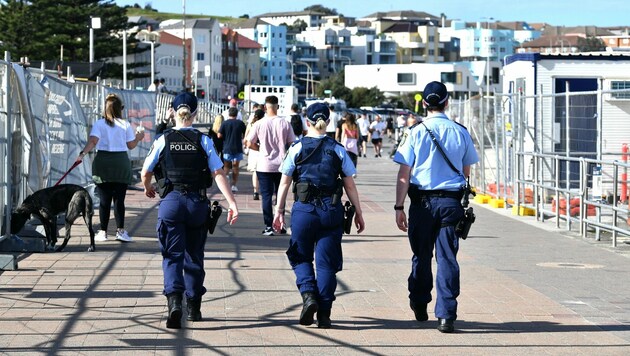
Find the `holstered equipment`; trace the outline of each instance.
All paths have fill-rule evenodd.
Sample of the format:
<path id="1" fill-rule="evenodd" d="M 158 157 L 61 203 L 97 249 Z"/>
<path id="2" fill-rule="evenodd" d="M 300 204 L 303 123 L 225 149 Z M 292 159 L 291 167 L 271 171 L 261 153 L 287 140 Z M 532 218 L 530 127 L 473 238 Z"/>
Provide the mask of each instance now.
<path id="1" fill-rule="evenodd" d="M 214 231 L 219 219 L 222 213 L 222 209 L 220 206 L 218 201 L 215 201 L 210 204 L 209 204 L 208 213 L 206 221 L 206 227 L 208 231 L 209 234 L 213 234 Z"/>
<path id="2" fill-rule="evenodd" d="M 354 215 L 356 210 L 355 206 L 350 203 L 350 201 L 346 201 L 344 205 L 344 233 L 346 234 L 350 234 Z"/>

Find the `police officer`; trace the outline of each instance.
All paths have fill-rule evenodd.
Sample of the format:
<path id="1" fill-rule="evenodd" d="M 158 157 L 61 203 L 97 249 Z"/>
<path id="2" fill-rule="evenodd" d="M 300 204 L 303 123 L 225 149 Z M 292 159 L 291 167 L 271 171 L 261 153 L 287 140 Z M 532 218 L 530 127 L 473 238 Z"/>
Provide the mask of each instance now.
<path id="1" fill-rule="evenodd" d="M 395 211 L 397 227 L 401 230 L 407 232 L 413 254 L 411 274 L 408 279 L 410 306 L 419 322 L 428 320 L 427 305 L 431 300 L 431 291 L 433 287 L 431 264 L 434 246 L 437 264 L 436 284 L 437 292 L 435 315 L 438 319 L 438 331 L 448 333 L 454 331 L 454 321 L 457 317 L 457 300 L 460 290 L 460 276 L 459 267 L 456 257 L 459 247 L 459 242 L 455 232 L 455 226 L 462 217 L 464 212 L 460 201 L 466 181 L 464 176 L 468 177 L 470 173 L 470 166 L 479 161 L 470 135 L 465 127 L 449 119 L 443 112 L 448 104 L 448 92 L 444 84 L 434 81 L 426 85 L 423 94 L 423 104 L 428 114 L 425 120 L 405 133 L 398 149 L 394 156 L 394 161 L 400 164 L 397 180 Z M 443 155 L 439 151 L 428 130 L 430 130 L 448 158 L 460 173 L 456 173 L 449 165 Z M 410 195 L 409 219 L 405 216 L 404 203 L 406 194 Z"/>
<path id="2" fill-rule="evenodd" d="M 296 142 L 290 147 L 280 169 L 282 173 L 273 225 L 274 230 L 279 231 L 284 225 L 285 202 L 292 181 L 295 182 L 294 189 L 296 199 L 291 211 L 291 237 L 289 247 L 286 253 L 296 276 L 296 283 L 304 301 L 298 324 L 311 325 L 317 312 L 318 328 L 331 328 L 330 315 L 337 283 L 336 273 L 342 269 L 342 255 L 341 242 L 343 230 L 344 210 L 341 202 L 342 186 L 356 210 L 354 221 L 358 234 L 364 230 L 364 223 L 357 190 L 354 182 L 355 168 L 344 147 L 325 134 L 330 112 L 326 104 L 316 103 L 307 108 L 307 136 Z M 314 254 L 316 271 L 313 268 Z"/>
<path id="3" fill-rule="evenodd" d="M 206 290 L 203 284 L 205 276 L 204 265 L 204 247 L 207 235 L 205 224 L 208 212 L 208 202 L 205 189 L 211 186 L 213 178 L 229 205 L 227 220 L 232 225 L 238 218 L 238 209 L 223 170 L 223 163 L 216 153 L 211 138 L 192 128 L 193 122 L 197 107 L 197 99 L 189 93 L 180 93 L 174 100 L 172 105 L 175 112 L 175 126 L 173 130 L 168 130 L 155 141 L 143 165 L 142 178 L 145 195 L 150 198 L 155 198 L 156 192 L 151 182 L 155 171 L 161 200 L 158 212 L 157 233 L 163 259 L 164 289 L 168 304 L 167 328 L 181 329 L 182 303 L 182 294 L 186 294 L 188 310 L 187 320 L 201 321 L 201 299 Z"/>

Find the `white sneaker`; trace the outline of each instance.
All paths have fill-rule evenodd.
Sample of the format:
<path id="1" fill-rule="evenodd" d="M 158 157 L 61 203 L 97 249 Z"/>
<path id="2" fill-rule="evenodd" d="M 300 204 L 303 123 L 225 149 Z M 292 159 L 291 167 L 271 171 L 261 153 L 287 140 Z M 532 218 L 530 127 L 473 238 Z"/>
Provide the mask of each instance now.
<path id="1" fill-rule="evenodd" d="M 107 232 L 103 230 L 99 230 L 97 234 L 96 233 L 95 238 L 94 240 L 99 242 L 108 241 Z"/>
<path id="2" fill-rule="evenodd" d="M 234 192 L 238 192 L 238 188 L 234 185 L 231 186 L 231 191 Z"/>
<path id="3" fill-rule="evenodd" d="M 124 242 L 132 242 L 132 238 L 129 236 L 126 230 L 118 230 L 116 234 L 116 240 Z"/>

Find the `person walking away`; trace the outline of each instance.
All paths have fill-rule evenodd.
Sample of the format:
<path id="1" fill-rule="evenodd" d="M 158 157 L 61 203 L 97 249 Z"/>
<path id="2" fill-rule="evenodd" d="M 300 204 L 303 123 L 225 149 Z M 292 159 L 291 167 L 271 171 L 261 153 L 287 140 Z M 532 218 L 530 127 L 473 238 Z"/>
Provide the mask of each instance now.
<path id="1" fill-rule="evenodd" d="M 240 162 L 243 158 L 243 141 L 246 129 L 245 123 L 236 119 L 238 113 L 238 109 L 232 106 L 229 110 L 229 115 L 228 120 L 225 120 L 219 129 L 218 138 L 223 139 L 223 154 L 224 168 L 227 176 L 232 171 L 231 192 L 237 192 L 238 190 L 237 186 L 239 175 L 239 168 Z"/>
<path id="2" fill-rule="evenodd" d="M 285 225 L 284 216 L 287 196 L 292 182 L 296 185 L 297 197 L 292 207 L 291 218 L 291 237 L 286 254 L 296 276 L 296 285 L 301 294 L 303 303 L 298 324 L 311 325 L 314 321 L 314 316 L 317 312 L 317 324 L 319 328 L 330 328 L 332 323 L 330 317 L 337 284 L 336 273 L 341 271 L 343 262 L 341 244 L 344 219 L 344 210 L 341 202 L 342 186 L 356 210 L 354 218 L 357 233 L 361 233 L 365 227 L 357 189 L 353 178 L 356 172 L 345 149 L 337 142 L 325 134 L 327 121 L 329 120 L 329 109 L 325 104 L 315 103 L 308 107 L 308 134 L 304 138 L 292 145 L 281 167 L 282 176 L 274 218 L 273 227 L 277 231 Z M 312 266 L 315 259 L 315 270 Z"/>
<path id="3" fill-rule="evenodd" d="M 159 79 L 155 79 L 149 86 L 147 89 L 147 91 L 156 92 L 158 91 L 159 83 Z"/>
<path id="4" fill-rule="evenodd" d="M 202 321 L 201 306 L 202 297 L 206 292 L 204 285 L 205 274 L 204 265 L 204 250 L 207 234 L 206 222 L 209 206 L 205 190 L 211 186 L 213 179 L 228 203 L 227 222 L 231 225 L 236 222 L 239 214 L 236 202 L 227 182 L 221 160 L 215 150 L 211 139 L 192 127 L 197 107 L 197 100 L 191 93 L 181 93 L 173 100 L 173 106 L 176 112 L 176 125 L 174 129 L 166 132 L 155 141 L 144 162 L 141 175 L 145 195 L 153 199 L 157 193 L 151 182 L 155 172 L 161 199 L 158 207 L 157 236 L 163 260 L 162 266 L 164 278 L 163 294 L 167 297 L 168 310 L 166 328 L 181 329 L 182 299 L 185 294 L 187 302 L 187 321 Z"/>
<path id="5" fill-rule="evenodd" d="M 365 114 L 360 114 L 359 118 L 357 119 L 357 123 L 361 137 L 361 151 L 363 155 L 363 157 L 366 157 L 367 149 L 367 143 L 368 139 L 370 122 L 369 121 Z"/>
<path id="6" fill-rule="evenodd" d="M 223 155 L 224 140 L 218 136 L 221 127 L 224 121 L 223 115 L 219 114 L 215 116 L 211 129 L 208 131 L 208 135 L 212 140 L 218 156 L 222 159 Z"/>
<path id="7" fill-rule="evenodd" d="M 335 109 L 333 104 L 330 104 L 329 109 L 330 113 L 329 120 L 328 124 L 326 128 L 326 135 L 327 135 L 335 140 L 337 124 L 340 118 Z"/>
<path id="8" fill-rule="evenodd" d="M 259 184 L 256 172 L 256 165 L 258 158 L 259 152 L 252 149 L 248 149 L 248 159 L 247 170 L 252 173 L 253 200 L 260 200 L 259 191 Z M 248 137 L 253 125 L 259 120 L 263 118 L 265 114 L 264 110 L 258 108 L 254 113 L 253 117 L 248 121 L 245 137 L 246 138 Z M 245 139 L 244 146 L 249 146 L 247 139 Z"/>
<path id="9" fill-rule="evenodd" d="M 229 117 L 229 112 L 230 108 L 237 108 L 238 115 L 237 116 L 237 120 L 242 121 L 243 121 L 242 115 L 240 111 L 241 110 L 238 110 L 237 104 L 238 104 L 236 99 L 232 98 L 229 102 L 229 106 L 228 109 L 224 110 L 222 113 L 223 117 L 225 118 Z"/>
<path id="10" fill-rule="evenodd" d="M 382 137 L 386 129 L 385 123 L 381 121 L 381 115 L 375 115 L 375 121 L 370 124 L 369 132 L 371 133 L 371 141 L 374 147 L 375 157 L 381 157 L 382 143 Z"/>
<path id="11" fill-rule="evenodd" d="M 161 93 L 168 93 L 168 90 L 165 84 L 165 80 L 164 78 L 160 78 L 159 80 L 159 84 L 157 88 L 157 91 Z"/>
<path id="12" fill-rule="evenodd" d="M 299 109 L 298 105 L 294 103 L 291 107 L 291 113 L 289 121 L 292 127 L 296 139 L 300 139 L 307 133 L 305 121 L 300 114 L 298 114 Z"/>
<path id="13" fill-rule="evenodd" d="M 341 136 L 340 141 L 348 153 L 348 154 L 356 169 L 357 166 L 358 150 L 359 131 L 356 122 L 355 115 L 351 113 L 346 113 L 345 120 L 341 128 Z"/>
<path id="14" fill-rule="evenodd" d="M 278 104 L 278 98 L 273 95 L 266 97 L 265 102 L 266 112 L 266 116 L 255 124 L 247 137 L 248 147 L 259 152 L 256 166 L 262 200 L 263 219 L 265 227 L 262 233 L 267 236 L 274 236 L 274 231 L 272 227 L 273 219 L 273 209 L 272 202 L 274 194 L 277 196 L 278 188 L 282 174 L 278 171 L 288 148 L 295 138 L 291 125 L 284 118 L 277 116 Z M 284 227 L 280 232 L 285 232 Z"/>
<path id="15" fill-rule="evenodd" d="M 461 202 L 466 181 L 470 173 L 470 166 L 479 160 L 470 135 L 465 127 L 449 119 L 444 112 L 448 104 L 448 92 L 444 84 L 434 81 L 426 85 L 423 94 L 423 104 L 428 114 L 426 119 L 406 133 L 394 157 L 394 161 L 399 164 L 396 188 L 395 221 L 400 230 L 408 233 L 412 254 L 412 268 L 408 280 L 410 307 L 418 321 L 428 321 L 427 305 L 432 299 L 431 293 L 433 286 L 431 264 L 434 247 L 437 264 L 435 315 L 438 319 L 438 331 L 445 333 L 454 332 L 454 322 L 457 317 L 457 298 L 460 292 L 460 269 L 456 258 L 459 248 L 459 241 L 455 231 L 455 225 L 462 219 L 464 212 Z M 404 204 L 406 194 L 410 196 L 409 218 L 405 215 Z M 437 149 L 438 143 L 448 160 Z"/>
<path id="16" fill-rule="evenodd" d="M 132 238 L 124 228 L 125 218 L 125 200 L 127 188 L 132 179 L 132 170 L 129 158 L 128 151 L 135 148 L 144 137 L 144 132 L 134 132 L 127 120 L 122 119 L 122 111 L 124 107 L 120 98 L 113 93 L 106 96 L 103 117 L 95 122 L 90 133 L 87 143 L 75 161 L 80 163 L 84 156 L 96 147 L 97 152 L 92 165 L 92 175 L 100 201 L 99 206 L 100 229 L 95 236 L 95 241 L 108 241 L 107 231 L 109 223 L 112 200 L 114 204 L 114 214 L 117 226 L 116 235 L 116 240 L 123 242 L 131 242 Z"/>

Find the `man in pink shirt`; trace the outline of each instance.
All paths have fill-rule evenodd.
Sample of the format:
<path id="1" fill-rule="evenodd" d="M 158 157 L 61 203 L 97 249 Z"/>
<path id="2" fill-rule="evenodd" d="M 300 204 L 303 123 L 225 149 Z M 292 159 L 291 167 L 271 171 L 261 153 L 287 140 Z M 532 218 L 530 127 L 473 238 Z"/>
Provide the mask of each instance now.
<path id="1" fill-rule="evenodd" d="M 265 98 L 266 116 L 257 122 L 252 128 L 247 138 L 248 147 L 259 152 L 256 167 L 256 172 L 259 182 L 259 188 L 262 199 L 263 216 L 265 227 L 263 234 L 267 236 L 274 236 L 272 225 L 273 221 L 273 209 L 272 202 L 274 194 L 277 194 L 280 181 L 282 174 L 279 170 L 288 148 L 295 140 L 295 136 L 289 122 L 283 118 L 277 116 L 278 104 L 278 98 L 272 95 Z"/>

